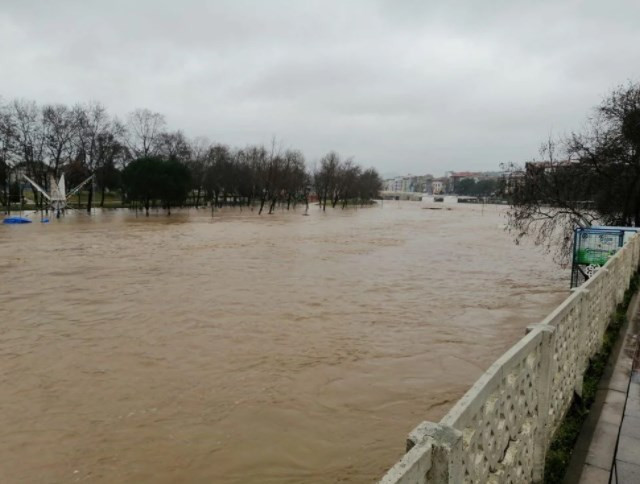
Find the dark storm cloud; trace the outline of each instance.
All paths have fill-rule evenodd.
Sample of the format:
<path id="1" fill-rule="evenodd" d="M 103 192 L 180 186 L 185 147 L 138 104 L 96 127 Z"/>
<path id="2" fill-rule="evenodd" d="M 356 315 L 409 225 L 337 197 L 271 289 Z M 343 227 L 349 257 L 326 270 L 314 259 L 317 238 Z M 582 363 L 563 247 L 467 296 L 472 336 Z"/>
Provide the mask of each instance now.
<path id="1" fill-rule="evenodd" d="M 235 145 L 268 141 L 274 134 L 285 144 L 303 149 L 311 161 L 332 148 L 386 172 L 441 172 L 448 169 L 493 169 L 504 161 L 520 161 L 536 155 L 538 143 L 552 130 L 557 133 L 579 129 L 590 109 L 611 88 L 630 79 L 640 79 L 640 31 L 635 24 L 640 15 L 639 2 L 564 1 L 429 2 L 425 1 L 170 1 L 57 1 L 43 2 L 3 0 L 0 10 L 0 94 L 5 99 L 24 97 L 44 102 L 101 101 L 119 116 L 136 107 L 148 107 L 165 114 L 171 127 Z"/>

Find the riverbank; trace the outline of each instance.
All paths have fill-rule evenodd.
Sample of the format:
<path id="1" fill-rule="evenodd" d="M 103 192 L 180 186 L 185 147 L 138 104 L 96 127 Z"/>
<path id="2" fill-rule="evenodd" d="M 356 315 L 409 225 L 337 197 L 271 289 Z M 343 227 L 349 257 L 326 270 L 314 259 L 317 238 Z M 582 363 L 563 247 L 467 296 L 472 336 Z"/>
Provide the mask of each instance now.
<path id="1" fill-rule="evenodd" d="M 111 199 L 113 200 L 106 200 L 101 206 L 98 202 L 92 206 L 92 211 L 106 209 L 124 209 L 141 212 L 145 208 L 119 200 Z M 32 203 L 22 205 L 18 204 L 13 204 L 9 207 L 0 205 L 0 214 L 5 214 L 8 212 L 12 214 L 28 211 L 40 211 L 39 207 Z M 260 203 L 255 203 L 248 205 L 245 203 L 228 203 L 212 208 L 215 211 L 238 208 L 253 211 L 259 209 Z M 346 208 L 371 207 L 383 202 L 383 200 L 373 200 L 365 202 L 349 202 L 345 204 L 339 203 L 335 208 L 339 209 Z M 187 210 L 191 209 L 202 210 L 212 210 L 211 205 L 203 204 L 185 204 L 178 207 L 172 207 L 172 211 Z M 287 209 L 287 204 L 281 204 L 277 205 L 275 211 L 298 209 L 305 209 L 305 203 L 292 203 Z M 78 203 L 72 201 L 68 203 L 68 207 L 73 210 L 86 211 L 86 201 Z M 155 212 L 167 211 L 159 204 L 155 204 L 150 209 Z M 309 209 L 318 208 L 321 206 L 318 201 L 309 203 Z M 44 212 L 53 212 L 47 208 Z M 329 203 L 328 208 L 334 208 Z M 263 213 L 267 214 L 267 210 Z"/>

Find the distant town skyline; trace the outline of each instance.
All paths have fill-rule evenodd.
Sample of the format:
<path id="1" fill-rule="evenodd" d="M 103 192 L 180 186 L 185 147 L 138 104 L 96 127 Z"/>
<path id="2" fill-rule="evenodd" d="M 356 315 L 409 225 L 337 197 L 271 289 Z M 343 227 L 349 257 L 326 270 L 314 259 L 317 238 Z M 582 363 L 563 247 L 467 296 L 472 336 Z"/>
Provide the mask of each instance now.
<path id="1" fill-rule="evenodd" d="M 101 101 L 112 114 L 124 118 L 129 110 L 142 107 L 165 114 L 169 129 L 181 129 L 190 137 L 202 136 L 233 146 L 270 142 L 274 136 L 282 146 L 303 150 L 310 166 L 330 149 L 386 174 L 498 169 L 501 162 L 523 163 L 538 155 L 538 146 L 551 132 L 561 135 L 580 128 L 595 103 L 617 84 L 640 78 L 640 31 L 636 26 L 640 5 L 636 2 L 565 1 L 509 2 L 332 1 L 268 2 L 187 0 L 181 3 L 147 0 L 102 2 L 6 0 L 0 13 L 0 41 L 4 48 L 0 60 L 0 95 L 5 102 L 14 98 L 34 99 L 40 103 Z"/>
<path id="2" fill-rule="evenodd" d="M 389 177 L 383 179 L 383 192 L 423 193 L 432 195 L 436 194 L 457 193 L 460 183 L 464 180 L 470 180 L 473 185 L 480 182 L 484 183 L 484 188 L 488 190 L 487 194 L 495 192 L 498 182 L 509 173 L 496 170 L 486 171 L 454 171 L 450 170 L 445 172 L 443 176 L 424 173 L 419 175 L 411 174 Z M 490 181 L 491 185 L 487 185 L 486 181 Z"/>

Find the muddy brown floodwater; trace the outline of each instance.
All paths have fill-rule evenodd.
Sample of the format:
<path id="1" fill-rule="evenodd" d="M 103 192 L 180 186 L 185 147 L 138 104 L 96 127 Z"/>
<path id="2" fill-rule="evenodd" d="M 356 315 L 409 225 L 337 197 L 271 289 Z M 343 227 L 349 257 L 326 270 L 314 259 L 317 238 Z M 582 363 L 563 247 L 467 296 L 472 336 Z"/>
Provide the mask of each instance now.
<path id="1" fill-rule="evenodd" d="M 0 226 L 0 483 L 111 482 L 291 483 L 374 482 L 402 455 L 406 434 L 423 419 L 438 420 L 492 362 L 567 295 L 567 273 L 529 245 L 516 246 L 502 228 L 504 221 L 500 207 L 452 205 L 450 210 L 426 210 L 417 202 L 385 202 L 383 207 L 320 212 L 314 207 L 306 218 L 301 211 L 258 216 L 255 212 L 226 209 L 212 220 L 207 210 L 135 218 L 133 213 L 118 210 L 89 217 L 81 213 L 47 224 Z"/>

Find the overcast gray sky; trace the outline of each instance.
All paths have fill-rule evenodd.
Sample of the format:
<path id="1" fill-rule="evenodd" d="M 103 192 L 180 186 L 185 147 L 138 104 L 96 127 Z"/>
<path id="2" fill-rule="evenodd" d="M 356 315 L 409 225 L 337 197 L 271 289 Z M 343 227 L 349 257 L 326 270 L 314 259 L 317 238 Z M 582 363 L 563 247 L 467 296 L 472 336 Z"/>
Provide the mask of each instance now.
<path id="1" fill-rule="evenodd" d="M 164 113 L 170 128 L 237 146 L 268 141 L 275 135 L 285 146 L 303 149 L 310 163 L 332 149 L 385 173 L 440 173 L 450 169 L 497 169 L 500 162 L 519 162 L 537 155 L 538 146 L 551 130 L 558 135 L 581 127 L 590 110 L 610 89 L 629 80 L 640 80 L 640 1 L 552 1 L 302 0 L 164 1 L 160 0 L 58 1 L 0 0 L 0 95 L 5 101 L 17 97 L 46 102 L 102 101 L 118 117 L 139 106 Z"/>

